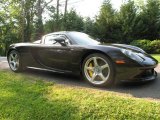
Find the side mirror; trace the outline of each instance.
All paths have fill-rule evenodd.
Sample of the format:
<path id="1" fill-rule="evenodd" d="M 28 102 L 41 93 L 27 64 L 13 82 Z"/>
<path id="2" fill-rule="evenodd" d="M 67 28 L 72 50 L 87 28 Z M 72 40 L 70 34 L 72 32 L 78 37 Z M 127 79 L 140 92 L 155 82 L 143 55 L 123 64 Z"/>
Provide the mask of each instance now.
<path id="1" fill-rule="evenodd" d="M 54 39 L 55 41 L 63 46 L 67 46 L 67 44 L 65 38 L 61 37 L 58 37 Z"/>

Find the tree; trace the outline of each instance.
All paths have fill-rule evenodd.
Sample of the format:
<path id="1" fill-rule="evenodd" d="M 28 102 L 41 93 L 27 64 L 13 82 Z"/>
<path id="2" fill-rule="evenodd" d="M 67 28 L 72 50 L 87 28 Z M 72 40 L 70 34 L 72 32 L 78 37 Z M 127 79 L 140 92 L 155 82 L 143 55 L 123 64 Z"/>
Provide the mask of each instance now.
<path id="1" fill-rule="evenodd" d="M 137 31 L 135 31 L 135 27 L 137 24 L 137 10 L 134 4 L 134 2 L 129 0 L 129 1 L 121 6 L 120 11 L 118 15 L 118 23 L 120 26 L 121 37 L 120 35 L 119 38 L 120 36 L 120 41 L 126 43 L 130 43 L 133 39 L 134 41 L 135 36 L 134 36 L 135 34 L 133 33 Z"/>
<path id="2" fill-rule="evenodd" d="M 48 9 L 49 17 L 50 19 L 46 21 L 45 26 L 44 24 L 45 30 L 46 33 L 55 32 L 59 30 L 63 30 L 61 29 L 63 21 L 63 19 L 62 21 L 63 17 L 62 19 L 63 15 L 58 13 L 59 14 L 58 17 L 59 20 L 57 20 L 57 9 L 55 7 L 51 6 L 50 6 L 46 9 Z"/>
<path id="3" fill-rule="evenodd" d="M 48 8 L 48 4 L 49 4 L 54 0 L 51 0 L 47 2 L 44 0 L 38 0 L 36 1 L 35 12 L 35 18 L 36 16 L 35 25 L 35 35 L 34 39 L 40 39 L 41 37 L 44 33 L 44 27 L 42 18 L 44 10 L 44 8 L 45 10 L 47 6 Z"/>
<path id="4" fill-rule="evenodd" d="M 31 41 L 31 37 L 33 24 L 33 19 L 35 15 L 35 6 L 36 0 L 22 0 L 20 1 L 21 9 L 21 15 L 22 13 L 21 20 L 21 26 L 20 24 L 22 31 L 22 38 L 23 42 L 27 42 Z"/>
<path id="5" fill-rule="evenodd" d="M 61 31 L 65 31 L 63 30 L 70 31 L 83 31 L 83 27 L 84 21 L 83 23 L 83 18 L 77 14 L 75 10 L 72 9 L 72 10 L 66 13 L 66 15 L 65 15 L 61 13 L 59 16 L 59 20 L 58 23 L 59 23 L 57 26 L 57 18 L 56 20 L 57 12 L 56 14 L 55 9 L 56 8 L 52 7 L 48 10 L 50 10 L 52 14 L 50 14 L 50 18 L 52 18 L 46 22 L 45 27 L 46 32 L 49 33 L 47 32 L 52 32 L 57 31 L 57 29 Z M 64 25 L 64 18 L 66 22 L 65 23 Z M 59 26 L 58 27 L 58 28 L 55 27 Z"/>
<path id="6" fill-rule="evenodd" d="M 113 36 L 112 36 L 114 32 L 115 20 L 115 10 L 113 9 L 111 4 L 110 1 L 106 0 L 108 1 L 105 0 L 102 5 L 100 11 L 100 12 L 96 20 L 96 24 L 97 34 L 99 35 L 100 39 L 104 41 L 105 42 L 110 42 L 114 41 L 114 40 Z"/>
<path id="7" fill-rule="evenodd" d="M 18 12 L 19 14 L 19 9 L 14 9 L 19 6 L 16 0 L 13 4 L 13 1 L 2 0 L 4 1 L 0 1 L 0 9 L 1 7 L 0 12 L 0 54 L 2 55 L 6 55 L 6 52 L 9 45 L 11 44 L 19 41 L 19 34 L 18 36 L 19 31 L 18 20 L 17 20 L 19 17 Z"/>
<path id="8" fill-rule="evenodd" d="M 84 30 L 83 31 L 88 34 L 95 37 L 99 37 L 96 35 L 96 29 L 94 20 L 93 20 L 89 17 L 87 17 L 84 21 L 84 29 L 83 27 Z"/>
<path id="9" fill-rule="evenodd" d="M 142 35 L 138 37 L 143 38 L 144 38 L 152 40 L 160 38 L 159 34 L 160 32 L 160 2 L 157 0 L 147 0 L 147 3 L 140 14 L 139 13 L 139 18 L 143 24 L 144 25 L 140 28 L 143 29 L 140 31 L 143 31 L 139 33 Z"/>
<path id="10" fill-rule="evenodd" d="M 83 18 L 77 14 L 75 10 L 71 9 L 73 10 L 71 10 L 66 14 L 66 18 L 62 18 L 67 20 L 66 21 L 66 22 L 64 26 L 65 30 L 69 31 L 73 30 L 71 31 L 83 31 Z"/>

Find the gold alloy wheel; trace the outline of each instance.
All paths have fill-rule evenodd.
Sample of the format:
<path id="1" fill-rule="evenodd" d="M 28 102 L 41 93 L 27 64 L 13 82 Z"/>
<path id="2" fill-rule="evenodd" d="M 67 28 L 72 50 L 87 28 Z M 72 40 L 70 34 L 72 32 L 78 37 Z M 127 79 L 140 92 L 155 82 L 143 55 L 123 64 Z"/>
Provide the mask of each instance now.
<path id="1" fill-rule="evenodd" d="M 84 71 L 85 75 L 89 82 L 93 83 L 91 84 L 99 85 L 104 83 L 108 80 L 110 73 L 110 69 L 108 63 L 104 58 L 100 57 L 92 57 L 88 59 L 85 63 L 84 67 Z"/>

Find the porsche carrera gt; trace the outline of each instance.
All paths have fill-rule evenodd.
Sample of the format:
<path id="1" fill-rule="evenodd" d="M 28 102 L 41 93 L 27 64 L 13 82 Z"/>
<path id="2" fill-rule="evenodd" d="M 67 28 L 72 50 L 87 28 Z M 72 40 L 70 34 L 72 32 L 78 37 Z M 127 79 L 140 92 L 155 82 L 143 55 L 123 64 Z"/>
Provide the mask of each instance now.
<path id="1" fill-rule="evenodd" d="M 90 83 L 95 86 L 105 86 L 113 84 L 116 81 L 128 81 L 133 82 L 148 81 L 156 79 L 156 73 L 154 70 L 158 63 L 156 59 L 155 59 L 140 48 L 134 46 L 122 44 L 104 44 L 97 41 L 85 33 L 68 31 L 63 31 L 61 32 L 57 32 L 48 34 L 43 36 L 42 39 L 32 43 L 18 43 L 10 45 L 7 55 L 8 62 L 11 70 L 15 72 L 20 72 L 27 68 L 34 69 L 44 70 L 63 73 L 74 73 L 72 74 L 80 73 L 84 78 L 86 80 Z"/>

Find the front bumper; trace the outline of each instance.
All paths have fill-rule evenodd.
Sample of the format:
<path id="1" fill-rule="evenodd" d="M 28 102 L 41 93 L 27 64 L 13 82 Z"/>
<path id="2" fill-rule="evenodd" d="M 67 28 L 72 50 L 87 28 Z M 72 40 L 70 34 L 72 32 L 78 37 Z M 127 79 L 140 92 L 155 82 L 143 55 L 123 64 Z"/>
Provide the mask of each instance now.
<path id="1" fill-rule="evenodd" d="M 116 64 L 115 62 L 116 77 L 115 75 L 116 81 L 122 81 L 135 82 L 148 81 L 155 80 L 157 76 L 157 74 L 155 70 L 153 69 L 158 65 L 158 61 L 151 56 L 147 54 L 142 55 L 144 56 L 140 56 L 143 58 L 143 62 L 138 62 L 138 60 L 136 61 L 137 60 L 133 60 L 130 58 L 125 57 L 122 55 L 121 54 L 122 58 L 115 58 L 117 59 L 121 59 L 125 61 L 125 63 L 123 64 Z"/>
<path id="2" fill-rule="evenodd" d="M 155 80 L 157 76 L 157 72 L 153 69 L 158 65 L 156 63 L 155 65 L 149 66 L 136 67 L 132 66 L 129 67 L 125 66 L 120 66 L 117 68 L 116 81 L 120 81 L 131 82 L 137 82 L 150 81 Z"/>
<path id="3" fill-rule="evenodd" d="M 126 79 L 125 81 L 125 79 L 120 81 L 125 82 L 140 82 L 151 81 L 155 80 L 157 76 L 157 72 L 155 71 L 154 70 L 154 69 L 150 70 L 146 70 L 136 76 L 134 76 L 134 77 L 130 79 Z M 151 71 L 152 71 L 152 72 L 151 73 Z"/>

